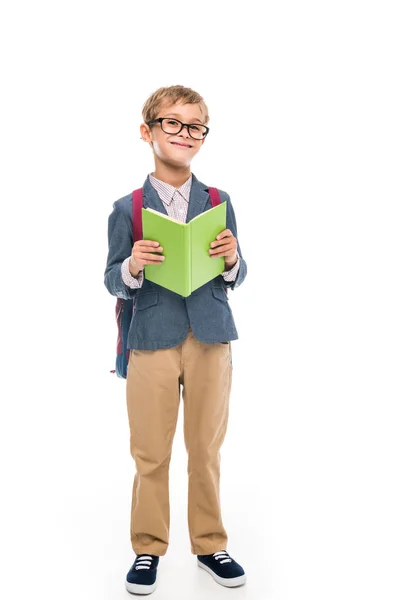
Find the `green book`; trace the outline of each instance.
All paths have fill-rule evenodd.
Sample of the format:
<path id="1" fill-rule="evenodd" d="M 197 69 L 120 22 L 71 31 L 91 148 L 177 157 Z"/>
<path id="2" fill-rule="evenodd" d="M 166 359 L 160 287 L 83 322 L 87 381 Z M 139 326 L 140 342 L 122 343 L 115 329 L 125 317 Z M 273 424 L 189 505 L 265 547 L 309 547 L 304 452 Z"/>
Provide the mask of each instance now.
<path id="1" fill-rule="evenodd" d="M 146 279 L 185 297 L 189 296 L 193 291 L 219 275 L 225 270 L 225 257 L 212 258 L 209 253 L 210 245 L 222 231 L 226 229 L 226 201 L 217 206 L 202 213 L 195 217 L 188 223 L 183 223 L 155 210 L 142 208 L 143 239 L 157 241 L 163 248 L 164 261 L 157 265 L 145 265 L 144 270 Z"/>

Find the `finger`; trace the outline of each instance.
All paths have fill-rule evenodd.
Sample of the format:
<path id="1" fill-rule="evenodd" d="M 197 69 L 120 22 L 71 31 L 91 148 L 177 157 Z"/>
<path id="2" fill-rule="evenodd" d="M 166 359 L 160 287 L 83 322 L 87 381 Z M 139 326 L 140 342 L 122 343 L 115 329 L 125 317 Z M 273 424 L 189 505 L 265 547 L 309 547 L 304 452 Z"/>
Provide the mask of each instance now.
<path id="1" fill-rule="evenodd" d="M 134 257 L 136 261 L 140 261 L 149 260 L 158 262 L 162 262 L 165 258 L 165 256 L 159 256 L 154 254 L 148 253 L 139 253 L 138 255 Z"/>
<path id="2" fill-rule="evenodd" d="M 216 242 L 212 243 L 215 244 L 210 250 L 211 252 L 215 252 L 220 251 L 225 248 L 231 248 L 235 246 L 236 245 L 234 241 L 230 240 L 229 241 L 225 239 L 224 241 L 220 242 Z"/>
<path id="3" fill-rule="evenodd" d="M 227 244 L 227 243 L 231 243 L 231 240 L 228 241 L 227 238 L 224 238 L 224 239 L 217 241 L 212 242 L 210 245 L 211 248 L 219 248 Z"/>
<path id="4" fill-rule="evenodd" d="M 228 229 L 226 229 L 218 235 L 216 239 L 218 240 L 222 238 L 232 236 L 232 232 Z"/>
<path id="5" fill-rule="evenodd" d="M 233 253 L 229 252 L 225 252 L 217 254 L 210 255 L 212 259 L 217 258 L 228 256 Z"/>
<path id="6" fill-rule="evenodd" d="M 161 252 L 163 251 L 163 247 L 158 244 L 160 243 L 156 242 L 142 241 L 144 242 L 138 242 L 138 246 L 137 247 L 143 252 L 146 248 L 146 250 L 150 250 L 154 252 Z"/>
<path id="7" fill-rule="evenodd" d="M 138 245 L 147 246 L 159 247 L 159 242 L 150 240 L 138 240 L 137 243 Z"/>
<path id="8" fill-rule="evenodd" d="M 211 243 L 210 246 L 212 247 L 216 247 L 222 244 L 228 243 L 227 242 L 228 238 L 232 237 L 230 230 L 226 230 L 226 232 L 223 232 L 217 236 L 216 240 Z M 231 241 L 230 238 L 229 241 Z"/>
<path id="9" fill-rule="evenodd" d="M 209 253 L 211 257 L 217 257 L 224 256 L 224 255 L 228 256 L 234 252 L 235 248 L 232 244 L 228 244 L 213 250 L 209 250 Z"/>

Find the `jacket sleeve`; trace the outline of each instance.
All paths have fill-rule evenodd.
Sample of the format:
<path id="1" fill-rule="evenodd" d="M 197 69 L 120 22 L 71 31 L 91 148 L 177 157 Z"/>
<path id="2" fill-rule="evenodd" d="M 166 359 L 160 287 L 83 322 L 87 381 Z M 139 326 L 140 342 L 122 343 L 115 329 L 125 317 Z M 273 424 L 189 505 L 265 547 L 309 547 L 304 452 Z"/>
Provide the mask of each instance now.
<path id="1" fill-rule="evenodd" d="M 108 219 L 108 253 L 106 266 L 104 276 L 104 284 L 111 295 L 127 300 L 135 297 L 137 290 L 129 287 L 124 282 L 122 278 L 121 266 L 124 260 L 131 255 L 133 246 L 132 223 L 128 221 L 128 217 L 122 212 L 118 206 L 114 202 L 113 210 Z"/>
<path id="2" fill-rule="evenodd" d="M 237 231 L 237 227 L 235 215 L 234 210 L 229 196 L 225 191 L 227 205 L 227 209 L 226 228 L 229 229 L 237 240 L 237 250 L 240 258 L 239 262 L 240 262 L 239 268 L 235 279 L 232 281 L 226 281 L 223 277 L 224 286 L 233 290 L 238 286 L 242 284 L 247 274 L 247 265 L 243 257 L 239 242 Z"/>

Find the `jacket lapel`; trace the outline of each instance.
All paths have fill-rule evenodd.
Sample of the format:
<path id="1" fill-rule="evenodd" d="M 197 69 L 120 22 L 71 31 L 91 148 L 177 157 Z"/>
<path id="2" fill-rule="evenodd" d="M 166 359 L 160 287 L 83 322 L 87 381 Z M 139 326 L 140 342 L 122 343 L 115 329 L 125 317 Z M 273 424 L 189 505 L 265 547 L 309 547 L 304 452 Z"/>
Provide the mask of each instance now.
<path id="1" fill-rule="evenodd" d="M 207 203 L 210 199 L 208 192 L 208 188 L 197 179 L 192 172 L 192 182 L 189 200 L 186 222 L 187 223 L 195 217 L 207 209 Z"/>
<path id="2" fill-rule="evenodd" d="M 164 214 L 168 215 L 167 211 L 155 188 L 151 185 L 149 174 L 145 181 L 142 189 L 143 199 L 143 208 L 151 208 L 160 212 Z"/>

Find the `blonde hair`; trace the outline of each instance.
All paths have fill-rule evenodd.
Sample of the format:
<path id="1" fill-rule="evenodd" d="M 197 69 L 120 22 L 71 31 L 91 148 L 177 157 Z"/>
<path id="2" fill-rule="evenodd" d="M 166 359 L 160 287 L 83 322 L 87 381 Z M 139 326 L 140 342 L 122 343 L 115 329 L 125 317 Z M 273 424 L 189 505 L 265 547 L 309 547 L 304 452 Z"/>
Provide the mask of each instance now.
<path id="1" fill-rule="evenodd" d="M 162 105 L 170 106 L 176 103 L 189 104 L 199 104 L 199 106 L 203 116 L 203 124 L 207 124 L 209 121 L 208 109 L 201 95 L 190 88 L 185 87 L 181 85 L 174 85 L 176 86 L 162 87 L 156 90 L 147 100 L 143 106 L 142 111 L 143 119 L 145 123 L 156 118 L 159 111 Z"/>

